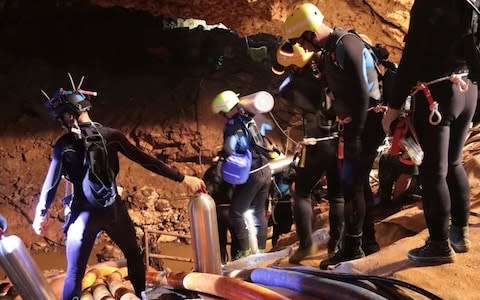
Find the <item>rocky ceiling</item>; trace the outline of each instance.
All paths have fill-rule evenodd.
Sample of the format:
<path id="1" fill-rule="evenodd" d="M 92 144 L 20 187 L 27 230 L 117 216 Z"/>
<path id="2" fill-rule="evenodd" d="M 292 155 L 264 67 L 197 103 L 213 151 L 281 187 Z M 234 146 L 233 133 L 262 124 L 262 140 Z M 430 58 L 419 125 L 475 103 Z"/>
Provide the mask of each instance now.
<path id="1" fill-rule="evenodd" d="M 145 11 L 153 15 L 175 18 L 192 18 L 205 20 L 209 24 L 221 23 L 234 30 L 241 36 L 246 36 L 262 32 L 281 36 L 283 21 L 296 4 L 306 2 L 295 0 L 235 0 L 231 1 L 219 0 L 69 0 L 46 0 L 42 1 L 32 0 L 0 0 L 0 12 L 16 12 L 22 14 L 36 14 L 60 7 L 83 7 L 93 5 L 103 7 L 119 6 L 130 9 Z M 408 26 L 408 12 L 414 0 L 312 0 L 324 13 L 326 22 L 330 25 L 340 25 L 348 29 L 353 28 L 368 35 L 372 41 L 386 45 L 392 54 L 392 58 L 398 60 L 402 46 L 402 40 Z"/>
<path id="2" fill-rule="evenodd" d="M 148 11 L 152 14 L 173 17 L 185 17 L 203 19 L 209 24 L 222 23 L 228 27 L 233 29 L 241 36 L 263 32 L 281 36 L 283 22 L 295 5 L 306 1 L 290 0 L 235 0 L 231 1 L 219 0 L 145 0 L 141 1 L 123 0 L 93 0 L 93 4 L 106 7 L 111 6 L 117 6 Z M 340 25 L 346 28 L 354 28 L 358 31 L 365 33 L 374 41 L 387 45 L 393 54 L 394 58 L 398 58 L 403 38 L 408 26 L 408 12 L 414 0 L 314 0 L 309 1 L 317 5 L 325 15 L 325 20 L 331 25 Z"/>

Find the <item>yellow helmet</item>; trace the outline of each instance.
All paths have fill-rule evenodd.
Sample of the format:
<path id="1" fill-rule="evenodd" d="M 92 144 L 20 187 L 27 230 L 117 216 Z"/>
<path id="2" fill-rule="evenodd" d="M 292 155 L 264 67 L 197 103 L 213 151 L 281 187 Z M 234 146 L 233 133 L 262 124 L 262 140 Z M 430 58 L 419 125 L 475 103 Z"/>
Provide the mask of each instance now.
<path id="1" fill-rule="evenodd" d="M 222 112 L 227 113 L 237 104 L 239 103 L 239 101 L 238 94 L 230 90 L 227 90 L 222 92 L 216 96 L 215 97 L 212 102 L 212 110 L 214 113 L 218 113 Z"/>
<path id="2" fill-rule="evenodd" d="M 293 47 L 289 42 L 285 42 L 277 49 L 276 56 L 277 62 L 284 67 L 288 67 L 292 65 L 302 68 L 312 59 L 314 52 L 307 51 L 302 47 L 298 44 L 294 44 Z"/>
<path id="3" fill-rule="evenodd" d="M 316 32 L 320 26 L 323 22 L 324 16 L 316 6 L 310 3 L 305 3 L 295 7 L 295 8 L 285 21 L 284 26 L 284 39 L 288 40 L 301 37 L 304 32 L 309 31 Z"/>

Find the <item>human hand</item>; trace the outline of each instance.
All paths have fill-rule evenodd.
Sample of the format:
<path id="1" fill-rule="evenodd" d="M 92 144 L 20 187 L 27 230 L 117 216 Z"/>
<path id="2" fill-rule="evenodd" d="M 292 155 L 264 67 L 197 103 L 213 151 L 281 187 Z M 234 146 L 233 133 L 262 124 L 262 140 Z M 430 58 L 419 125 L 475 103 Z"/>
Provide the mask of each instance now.
<path id="1" fill-rule="evenodd" d="M 184 180 L 181 182 L 188 186 L 190 192 L 196 192 L 200 190 L 206 190 L 206 186 L 203 180 L 197 177 L 186 175 L 184 176 Z"/>
<path id="2" fill-rule="evenodd" d="M 33 229 L 37 235 L 44 236 L 46 232 L 47 220 L 46 216 L 44 216 L 36 215 L 32 225 Z"/>
<path id="3" fill-rule="evenodd" d="M 389 106 L 386 112 L 383 117 L 382 121 L 382 125 L 383 129 L 386 134 L 390 134 L 391 132 L 390 127 L 392 122 L 397 119 L 400 115 L 401 111 L 398 109 L 394 109 L 390 107 Z"/>

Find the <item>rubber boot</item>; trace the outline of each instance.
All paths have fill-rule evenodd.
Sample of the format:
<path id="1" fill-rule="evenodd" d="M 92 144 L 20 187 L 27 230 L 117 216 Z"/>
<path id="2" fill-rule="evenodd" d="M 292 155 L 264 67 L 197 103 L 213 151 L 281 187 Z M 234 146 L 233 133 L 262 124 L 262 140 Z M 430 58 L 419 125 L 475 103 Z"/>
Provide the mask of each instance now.
<path id="1" fill-rule="evenodd" d="M 362 249 L 362 239 L 361 234 L 359 235 L 353 236 L 346 234 L 344 244 L 342 248 L 332 257 L 325 260 L 320 263 L 320 269 L 326 270 L 330 265 L 335 265 L 341 262 L 346 261 L 357 259 L 366 256 Z"/>
<path id="2" fill-rule="evenodd" d="M 341 246 L 341 241 L 343 240 L 344 230 L 344 201 L 343 197 L 332 197 L 334 200 L 329 202 L 329 225 L 330 227 L 329 232 L 330 238 L 328 242 L 328 257 L 331 257 L 340 250 Z"/>
<path id="3" fill-rule="evenodd" d="M 241 239 L 237 239 L 237 245 L 238 247 L 236 252 L 235 255 L 231 256 L 233 257 L 233 260 L 237 260 L 241 258 L 249 256 L 251 254 L 251 250 L 249 246 L 249 239 L 247 238 L 243 238 Z"/>
<path id="4" fill-rule="evenodd" d="M 367 213 L 365 217 L 363 229 L 362 244 L 362 250 L 364 251 L 365 255 L 369 255 L 379 251 L 380 247 L 376 240 L 375 233 L 373 216 L 369 213 Z"/>
<path id="5" fill-rule="evenodd" d="M 394 176 L 394 171 L 392 167 L 392 159 L 389 154 L 385 154 L 380 157 L 379 162 L 378 171 L 379 189 L 377 194 L 377 198 L 374 201 L 376 205 L 380 204 L 384 205 L 388 205 L 391 203 L 393 187 L 394 181 L 395 181 Z"/>
<path id="6" fill-rule="evenodd" d="M 328 252 L 328 258 L 330 258 L 334 256 L 341 248 L 341 241 L 340 239 L 336 239 L 330 238 L 328 242 L 327 250 Z"/>
<path id="7" fill-rule="evenodd" d="M 304 249 L 298 248 L 289 258 L 288 262 L 291 264 L 297 264 L 304 259 L 309 256 L 315 254 L 316 250 L 314 245 Z"/>
<path id="8" fill-rule="evenodd" d="M 424 246 L 410 250 L 408 253 L 408 258 L 412 261 L 417 263 L 428 264 L 438 264 L 449 263 L 454 262 L 455 258 L 455 253 L 452 249 L 448 240 L 440 241 L 435 241 L 428 239 Z"/>
<path id="9" fill-rule="evenodd" d="M 469 230 L 468 226 L 456 227 L 458 226 L 451 225 L 449 231 L 449 237 L 451 245 L 451 246 L 456 253 L 463 253 L 468 252 L 471 247 L 471 242 L 468 238 L 469 234 Z"/>
<path id="10" fill-rule="evenodd" d="M 250 255 L 251 255 L 251 250 L 249 249 L 245 250 L 241 250 L 237 251 L 237 252 L 233 260 L 237 260 L 242 258 L 247 257 Z"/>

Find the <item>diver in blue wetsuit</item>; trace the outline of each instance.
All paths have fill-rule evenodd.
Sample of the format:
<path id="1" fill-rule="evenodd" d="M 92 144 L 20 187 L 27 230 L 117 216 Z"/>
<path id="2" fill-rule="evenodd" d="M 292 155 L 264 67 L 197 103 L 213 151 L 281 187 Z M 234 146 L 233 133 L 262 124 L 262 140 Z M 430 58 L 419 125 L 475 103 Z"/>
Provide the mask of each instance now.
<path id="1" fill-rule="evenodd" d="M 268 154 L 264 145 L 263 137 L 260 133 L 253 118 L 253 114 L 244 109 L 240 104 L 237 94 L 232 91 L 227 90 L 217 95 L 212 102 L 212 106 L 213 112 L 223 114 L 227 119 L 224 129 L 224 136 L 223 151 L 228 155 L 235 153 L 240 153 L 244 158 L 247 153 L 251 163 L 249 167 L 242 171 L 242 173 L 247 172 L 246 181 L 240 182 L 235 186 L 230 205 L 230 224 L 238 246 L 237 252 L 232 259 L 237 259 L 251 255 L 251 250 L 249 240 L 249 231 L 246 226 L 244 215 L 247 210 L 253 208 L 253 215 L 259 252 L 263 252 L 266 246 L 267 234 L 266 202 L 268 197 L 271 181 L 271 170 L 268 163 Z"/>
<path id="2" fill-rule="evenodd" d="M 44 235 L 46 231 L 48 210 L 54 200 L 62 176 L 73 185 L 73 195 L 65 205 L 69 206 L 70 213 L 65 222 L 67 268 L 64 283 L 62 300 L 80 299 L 81 293 L 81 284 L 87 264 L 88 259 L 98 233 L 103 230 L 119 247 L 126 257 L 129 277 L 139 298 L 145 287 L 145 268 L 142 256 L 136 242 L 136 237 L 134 225 L 128 214 L 126 206 L 119 196 L 114 193 L 105 206 L 97 206 L 92 204 L 92 200 L 86 194 L 83 184 L 88 168 L 85 163 L 88 152 L 85 146 L 85 137 L 88 132 L 93 130 L 101 136 L 106 160 L 97 162 L 108 166 L 108 170 L 116 176 L 119 171 L 118 153 L 122 153 L 126 157 L 158 175 L 164 176 L 178 182 L 183 182 L 192 192 L 206 187 L 201 179 L 192 176 L 184 175 L 177 170 L 169 167 L 157 159 L 146 154 L 130 143 L 126 137 L 118 130 L 106 127 L 92 121 L 88 113 L 91 107 L 90 102 L 83 90 L 76 90 L 60 89 L 51 97 L 45 103 L 54 118 L 60 121 L 62 127 L 68 131 L 57 140 L 53 148 L 52 159 L 40 195 L 36 208 L 34 221 L 32 225 L 35 232 L 40 235 Z M 113 180 L 115 192 L 117 186 Z"/>

